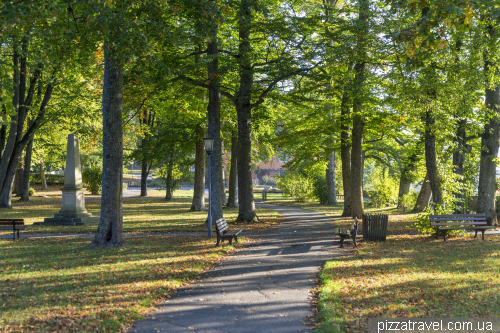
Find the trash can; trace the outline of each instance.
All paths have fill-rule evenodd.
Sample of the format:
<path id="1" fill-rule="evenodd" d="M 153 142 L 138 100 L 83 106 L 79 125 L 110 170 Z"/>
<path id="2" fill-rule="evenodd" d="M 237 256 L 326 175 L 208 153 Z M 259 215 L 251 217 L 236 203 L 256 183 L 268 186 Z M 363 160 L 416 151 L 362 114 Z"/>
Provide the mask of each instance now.
<path id="1" fill-rule="evenodd" d="M 362 216 L 363 236 L 363 240 L 378 241 L 386 241 L 388 219 L 388 215 L 382 214 L 363 214 Z"/>

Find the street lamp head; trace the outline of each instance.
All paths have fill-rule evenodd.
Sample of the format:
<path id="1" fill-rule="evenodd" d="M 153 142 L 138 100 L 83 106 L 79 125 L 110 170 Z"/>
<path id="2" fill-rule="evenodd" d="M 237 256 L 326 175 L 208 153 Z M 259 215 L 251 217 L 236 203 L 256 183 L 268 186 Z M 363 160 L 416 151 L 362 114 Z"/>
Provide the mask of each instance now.
<path id="1" fill-rule="evenodd" d="M 213 149 L 213 147 L 214 139 L 210 137 L 205 137 L 204 139 L 203 137 L 205 148 L 205 150 L 207 154 L 211 154 Z"/>

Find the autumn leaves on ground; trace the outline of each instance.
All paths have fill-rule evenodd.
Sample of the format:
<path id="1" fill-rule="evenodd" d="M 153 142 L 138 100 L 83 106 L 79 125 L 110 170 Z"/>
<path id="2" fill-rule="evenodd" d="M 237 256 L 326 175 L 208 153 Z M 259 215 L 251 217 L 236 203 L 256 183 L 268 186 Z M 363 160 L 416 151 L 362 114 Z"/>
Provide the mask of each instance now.
<path id="1" fill-rule="evenodd" d="M 188 284 L 230 252 L 252 241 L 243 236 L 235 247 L 226 245 L 215 248 L 215 239 L 209 240 L 205 237 L 184 236 L 180 237 L 160 236 L 126 237 L 126 247 L 117 249 L 94 250 L 89 248 L 90 238 L 43 238 L 0 241 L 0 332 L 120 332 L 153 308 L 156 302 L 166 298 L 173 289 Z M 178 231 L 205 231 L 206 212 L 189 212 L 191 203 L 189 191 L 177 191 L 174 201 L 166 202 L 162 197 L 148 198 L 124 198 L 124 232 L 154 233 Z M 12 210 L 1 210 L 2 216 L 8 218 L 12 217 L 25 218 L 29 225 L 55 213 L 60 209 L 60 204 L 46 205 L 16 207 Z M 230 226 L 241 228 L 247 231 L 273 227 L 280 221 L 276 211 L 257 209 L 261 222 L 254 224 L 234 224 L 238 209 L 225 209 L 224 212 Z M 95 232 L 97 226 L 72 227 L 43 227 L 31 226 L 23 233 L 70 233 Z M 98 212 L 100 201 L 88 201 L 87 206 L 92 213 Z M 60 197 L 54 196 L 51 202 L 60 201 Z M 152 191 L 151 195 L 160 195 L 164 193 Z"/>
<path id="2" fill-rule="evenodd" d="M 215 240 L 191 236 L 174 237 L 157 234 L 161 232 L 188 231 L 205 231 L 206 212 L 189 212 L 191 192 L 178 190 L 173 201 L 165 203 L 161 192 L 152 191 L 153 198 L 124 198 L 124 230 L 128 232 L 149 233 L 153 235 L 126 238 L 126 247 L 117 249 L 93 250 L 89 248 L 90 238 L 43 238 L 0 241 L 0 332 L 124 332 L 133 321 L 141 318 L 158 302 L 168 297 L 173 289 L 188 284 L 230 252 L 251 242 L 249 238 L 242 237 L 239 245 L 214 247 Z M 319 312 L 316 332 L 366 332 L 367 317 L 500 317 L 500 249 L 500 243 L 497 236 L 486 236 L 486 241 L 469 237 L 452 237 L 446 242 L 427 236 L 416 235 L 416 230 L 409 227 L 416 216 L 390 209 L 382 212 L 390 214 L 389 233 L 394 233 L 384 242 L 361 242 L 357 251 L 349 241 L 341 256 L 327 263 L 320 276 L 318 306 Z M 25 218 L 28 224 L 42 220 L 58 211 L 61 205 L 47 203 L 60 201 L 60 197 L 46 195 L 45 204 L 16 207 L 12 210 L 2 210 L 2 216 Z M 305 209 L 315 210 L 330 216 L 339 216 L 342 204 L 329 207 L 311 203 L 297 203 L 281 196 L 269 196 L 269 203 L 298 206 Z M 273 210 L 257 209 L 261 223 L 236 225 L 248 231 L 268 228 L 278 225 L 279 217 Z M 75 227 L 42 227 L 30 226 L 25 233 L 94 233 L 97 226 Z M 225 209 L 225 215 L 231 226 L 237 214 L 236 209 Z M 87 206 L 91 212 L 98 213 L 100 201 L 88 201 Z M 334 219 L 335 225 L 346 226 L 353 221 L 349 219 Z"/>
<path id="3" fill-rule="evenodd" d="M 500 313 L 500 239 L 495 235 L 485 235 L 485 242 L 472 236 L 452 237 L 445 242 L 441 236 L 437 241 L 434 236 L 416 235 L 417 231 L 412 225 L 418 216 L 393 209 L 375 209 L 368 206 L 365 212 L 389 214 L 388 233 L 391 234 L 385 242 L 360 242 L 356 250 L 348 240 L 342 257 L 334 259 L 326 264 L 320 275 L 317 325 L 315 333 L 338 332 L 367 332 L 367 319 L 371 317 L 386 318 L 395 317 L 458 318 L 498 318 Z M 334 206 L 319 205 L 309 202 L 297 203 L 289 199 L 276 196 L 267 201 L 274 204 L 298 206 L 305 209 L 317 211 L 329 216 L 339 216 L 342 211 L 342 202 Z M 336 226 L 346 227 L 352 224 L 352 219 L 336 218 L 334 222 Z"/>

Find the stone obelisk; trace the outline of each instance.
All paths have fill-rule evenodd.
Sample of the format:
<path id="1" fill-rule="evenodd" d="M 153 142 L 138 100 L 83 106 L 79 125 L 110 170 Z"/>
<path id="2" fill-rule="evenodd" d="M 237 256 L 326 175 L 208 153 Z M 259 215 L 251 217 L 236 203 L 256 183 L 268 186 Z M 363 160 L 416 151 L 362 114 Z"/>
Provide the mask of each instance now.
<path id="1" fill-rule="evenodd" d="M 47 225 L 77 225 L 94 224 L 99 222 L 99 217 L 92 217 L 92 214 L 87 212 L 85 205 L 85 199 L 84 195 L 85 189 L 83 188 L 81 170 L 79 147 L 78 139 L 75 134 L 68 134 L 67 149 L 64 187 L 62 189 L 62 207 L 58 214 L 53 218 L 45 218 L 44 222 L 34 224 Z"/>

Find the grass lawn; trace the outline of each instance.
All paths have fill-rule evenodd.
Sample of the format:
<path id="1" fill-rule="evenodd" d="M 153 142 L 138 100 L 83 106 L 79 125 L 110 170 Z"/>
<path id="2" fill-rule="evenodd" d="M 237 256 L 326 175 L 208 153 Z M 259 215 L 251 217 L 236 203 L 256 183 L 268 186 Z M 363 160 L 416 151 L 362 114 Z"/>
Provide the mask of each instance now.
<path id="1" fill-rule="evenodd" d="M 133 197 L 124 199 L 124 232 L 140 232 L 144 233 L 165 232 L 179 232 L 206 231 L 205 221 L 207 216 L 207 212 L 189 212 L 192 200 L 192 191 L 184 190 L 175 191 L 173 201 L 167 202 L 163 199 L 164 191 L 149 190 L 147 194 L 152 197 Z M 42 226 L 32 225 L 35 222 L 42 222 L 45 217 L 52 217 L 61 209 L 61 204 L 17 206 L 12 209 L 0 209 L 0 217 L 5 218 L 24 218 L 26 225 L 30 225 L 24 233 L 94 233 L 97 229 L 97 225 L 77 226 Z M 237 227 L 247 231 L 258 230 L 270 227 L 277 223 L 278 213 L 267 209 L 257 208 L 257 213 L 262 222 L 250 223 L 234 223 L 239 210 L 232 208 L 222 210 L 230 226 Z M 98 216 L 101 204 L 100 200 L 93 200 L 86 203 L 87 210 L 94 215 Z"/>
<path id="2" fill-rule="evenodd" d="M 339 218 L 343 210 L 343 201 L 339 201 L 336 205 L 331 206 L 321 205 L 316 202 L 311 201 L 299 203 L 295 201 L 291 198 L 282 196 L 281 194 L 268 194 L 268 199 L 265 203 L 288 206 L 293 206 L 322 213 L 328 216 L 337 217 L 334 222 L 336 227 L 350 227 L 354 220 L 350 218 Z M 417 233 L 417 231 L 412 225 L 415 221 L 418 214 L 403 212 L 392 207 L 386 208 L 374 208 L 365 203 L 365 213 L 389 214 L 388 233 Z M 362 230 L 361 222 L 359 225 L 359 235 Z"/>
<path id="3" fill-rule="evenodd" d="M 346 257 L 332 260 L 326 264 L 321 274 L 321 286 L 319 290 L 319 309 L 317 333 L 336 332 L 366 332 L 367 317 L 423 317 L 432 318 L 447 317 L 479 317 L 500 318 L 500 239 L 496 236 L 486 236 L 486 241 L 469 237 L 453 237 L 446 242 L 428 236 L 398 235 L 388 237 L 387 242 L 367 242 L 361 243 L 358 251 L 348 246 L 345 251 Z"/>
<path id="4" fill-rule="evenodd" d="M 201 237 L 171 237 L 152 236 L 127 238 L 125 248 L 97 250 L 88 248 L 90 240 L 82 238 L 42 239 L 22 239 L 18 241 L 0 241 L 0 250 L 3 255 L 0 258 L 0 332 L 117 332 L 129 326 L 133 320 L 141 319 L 160 300 L 167 298 L 171 290 L 187 284 L 218 261 L 226 254 L 234 250 L 233 246 L 214 247 L 214 241 Z M 242 245 L 250 241 L 242 238 Z"/>
<path id="5" fill-rule="evenodd" d="M 187 284 L 198 277 L 201 272 L 211 267 L 225 255 L 235 249 L 251 242 L 243 233 L 237 246 L 214 247 L 215 239 L 209 240 L 204 237 L 143 236 L 125 238 L 125 248 L 97 250 L 89 248 L 90 238 L 56 238 L 22 239 L 18 241 L 0 240 L 0 308 L 0 332 L 119 332 L 129 327 L 132 321 L 140 319 L 159 301 L 169 297 L 169 293 L 174 289 Z M 164 192 L 150 191 L 151 198 L 136 197 L 124 199 L 124 232 L 151 233 L 177 231 L 205 231 L 206 212 L 189 212 L 192 191 L 176 191 L 172 202 L 166 202 L 163 198 Z M 33 206 L 19 206 L 12 209 L 1 209 L 0 213 L 3 218 L 19 217 L 31 224 L 53 215 L 60 209 L 60 204 L 42 204 Z M 247 231 L 266 228 L 279 224 L 278 212 L 259 208 L 258 213 L 263 222 L 236 224 Z M 69 227 L 56 226 L 48 227 L 30 226 L 24 233 L 54 233 L 95 232 L 98 226 Z M 231 226 L 237 215 L 237 209 L 225 209 L 224 213 Z M 99 213 L 100 200 L 86 202 L 91 213 Z"/>
<path id="6" fill-rule="evenodd" d="M 62 202 L 62 195 L 61 188 L 65 186 L 61 185 L 49 185 L 47 190 L 42 190 L 41 185 L 35 184 L 31 186 L 36 190 L 36 194 L 30 197 L 30 202 L 20 202 L 18 197 L 12 196 L 12 206 L 14 207 L 41 203 L 45 203 Z M 85 198 L 97 198 L 101 195 L 92 195 L 89 191 L 85 191 Z"/>

